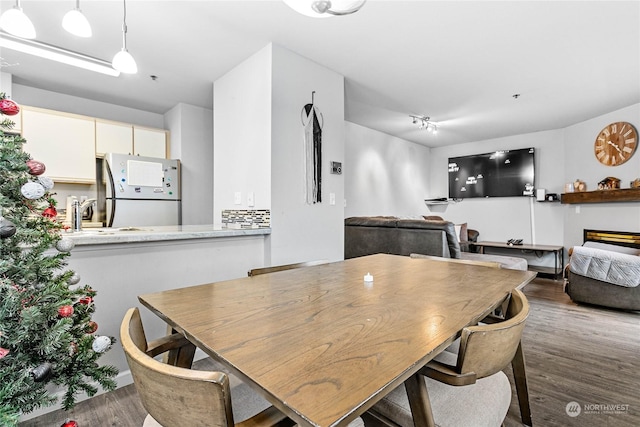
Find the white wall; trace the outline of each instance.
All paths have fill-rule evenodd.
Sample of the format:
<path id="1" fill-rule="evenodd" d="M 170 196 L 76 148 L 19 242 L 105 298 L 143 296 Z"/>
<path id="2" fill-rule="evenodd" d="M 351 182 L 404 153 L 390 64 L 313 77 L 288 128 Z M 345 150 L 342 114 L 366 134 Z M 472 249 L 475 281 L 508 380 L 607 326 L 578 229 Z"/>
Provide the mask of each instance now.
<path id="1" fill-rule="evenodd" d="M 343 258 L 343 206 L 344 190 L 343 177 L 329 174 L 329 161 L 344 161 L 344 86 L 343 77 L 311 61 L 275 45 L 268 45 L 214 83 L 214 218 L 219 222 L 222 209 L 249 209 L 246 198 L 248 191 L 255 194 L 255 209 L 270 209 L 272 231 L 265 262 L 271 265 L 318 259 L 338 260 Z M 312 91 L 316 91 L 315 100 L 324 117 L 322 154 L 323 159 L 322 204 L 308 205 L 304 202 L 303 141 L 302 109 L 311 99 Z M 241 204 L 234 204 L 235 192 L 241 193 Z M 336 205 L 329 205 L 330 192 L 335 194 Z"/>
<path id="2" fill-rule="evenodd" d="M 466 222 L 469 227 L 480 231 L 480 240 L 491 241 L 506 241 L 511 238 L 523 239 L 527 243 L 545 244 L 549 245 L 562 244 L 563 234 L 562 206 L 558 203 L 541 203 L 530 197 L 498 197 L 483 199 L 465 199 L 458 203 L 447 205 L 444 212 L 434 213 L 457 223 Z M 535 147 L 535 188 L 544 188 L 550 193 L 561 193 L 564 186 L 564 163 L 563 130 L 555 130 L 520 135 L 446 147 L 431 148 L 431 197 L 448 197 L 448 157 L 487 153 L 492 151 Z"/>
<path id="3" fill-rule="evenodd" d="M 330 174 L 330 161 L 344 162 L 344 78 L 337 73 L 281 47 L 273 45 L 273 75 L 271 176 L 272 188 L 271 214 L 272 218 L 271 255 L 273 265 L 316 259 L 342 260 L 344 255 L 343 225 L 344 213 L 344 175 Z M 302 109 L 306 104 L 311 103 L 312 91 L 315 91 L 314 104 L 322 114 L 324 124 L 322 130 L 322 203 L 308 205 L 305 201 L 304 188 L 304 129 L 301 118 Z M 335 195 L 335 205 L 330 204 L 330 193 Z"/>
<path id="4" fill-rule="evenodd" d="M 8 98 L 12 98 L 12 75 L 8 73 L 4 72 L 0 72 L 0 92 L 4 92 L 5 94 Z"/>
<path id="5" fill-rule="evenodd" d="M 157 128 L 164 128 L 164 119 L 163 115 L 135 109 L 127 107 L 69 95 L 17 84 L 13 84 L 13 90 L 12 99 L 20 104 L 76 114 L 150 127 Z"/>
<path id="6" fill-rule="evenodd" d="M 214 172 L 213 187 L 214 215 L 214 224 L 220 224 L 222 209 L 248 209 L 247 198 L 248 192 L 253 192 L 255 197 L 255 209 L 271 209 L 271 70 L 272 64 L 271 45 L 268 45 L 214 82 L 213 95 L 214 100 L 213 119 L 214 124 L 213 135 L 214 146 L 213 151 Z M 235 204 L 233 198 L 238 191 L 241 195 L 241 204 Z"/>
<path id="7" fill-rule="evenodd" d="M 170 158 L 181 159 L 182 199 L 182 223 L 186 225 L 207 224 L 213 223 L 213 194 L 211 190 L 213 181 L 213 110 L 181 103 L 165 113 L 165 127 L 171 130 Z"/>
<path id="8" fill-rule="evenodd" d="M 400 216 L 412 216 L 430 214 L 423 200 L 430 195 L 430 149 L 426 147 L 349 122 L 345 122 L 345 162 L 342 167 L 345 178 L 345 189 L 346 201 L 345 216 L 393 215 Z"/>
<path id="9" fill-rule="evenodd" d="M 636 149 L 635 154 L 623 165 L 612 167 L 608 167 L 599 163 L 594 154 L 594 144 L 596 137 L 604 127 L 613 122 L 626 121 L 634 125 L 640 131 L 640 103 L 606 114 L 566 128 L 564 132 L 565 141 L 564 146 L 566 162 L 564 178 L 564 182 L 572 182 L 578 178 L 587 184 L 587 190 L 597 190 L 597 183 L 606 177 L 611 176 L 621 179 L 621 188 L 629 188 L 630 181 L 640 177 L 640 149 Z M 583 239 L 583 229 L 589 229 L 640 232 L 640 203 L 634 203 L 612 203 L 596 204 L 564 205 L 564 220 L 565 226 L 564 241 L 566 247 L 582 244 Z"/>

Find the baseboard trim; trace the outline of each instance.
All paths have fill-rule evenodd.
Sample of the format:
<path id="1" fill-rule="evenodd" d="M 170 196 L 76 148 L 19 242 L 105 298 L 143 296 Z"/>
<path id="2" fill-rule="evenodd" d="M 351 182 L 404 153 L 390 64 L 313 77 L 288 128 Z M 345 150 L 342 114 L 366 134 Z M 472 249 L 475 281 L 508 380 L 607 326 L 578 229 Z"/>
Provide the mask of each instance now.
<path id="1" fill-rule="evenodd" d="M 20 422 L 35 418 L 42 415 L 62 409 L 61 403 L 64 393 L 61 389 L 54 393 L 54 395 L 58 401 L 53 405 L 37 409 L 27 414 L 22 414 L 19 420 Z M 120 388 L 132 384 L 133 381 L 130 370 L 119 372 L 115 379 L 117 385 L 116 388 Z M 98 396 L 107 392 L 94 382 L 93 384 L 97 387 L 99 391 L 95 395 L 90 397 L 84 392 L 77 395 L 76 403 Z M 194 356 L 194 361 L 197 361 L 208 357 L 209 356 L 200 349 L 196 349 L 196 352 Z"/>

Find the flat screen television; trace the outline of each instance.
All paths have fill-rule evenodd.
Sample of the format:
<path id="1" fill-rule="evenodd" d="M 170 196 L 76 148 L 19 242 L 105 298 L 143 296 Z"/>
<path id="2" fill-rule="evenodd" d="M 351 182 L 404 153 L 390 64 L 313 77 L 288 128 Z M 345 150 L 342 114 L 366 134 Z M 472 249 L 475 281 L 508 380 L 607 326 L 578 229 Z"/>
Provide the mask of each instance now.
<path id="1" fill-rule="evenodd" d="M 497 151 L 491 153 L 449 158 L 448 163 L 449 189 L 449 198 L 456 199 L 487 197 L 502 197 L 533 196 L 534 190 L 535 164 L 534 160 L 535 152 L 534 148 Z"/>

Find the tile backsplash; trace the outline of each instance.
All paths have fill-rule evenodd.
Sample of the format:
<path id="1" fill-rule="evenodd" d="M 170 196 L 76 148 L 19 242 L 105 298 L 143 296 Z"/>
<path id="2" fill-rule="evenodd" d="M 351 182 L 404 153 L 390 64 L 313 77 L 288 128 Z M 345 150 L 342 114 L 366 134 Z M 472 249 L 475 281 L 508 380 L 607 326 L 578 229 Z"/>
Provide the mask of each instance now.
<path id="1" fill-rule="evenodd" d="M 239 229 L 266 228 L 270 228 L 270 210 L 222 210 L 222 228 Z"/>

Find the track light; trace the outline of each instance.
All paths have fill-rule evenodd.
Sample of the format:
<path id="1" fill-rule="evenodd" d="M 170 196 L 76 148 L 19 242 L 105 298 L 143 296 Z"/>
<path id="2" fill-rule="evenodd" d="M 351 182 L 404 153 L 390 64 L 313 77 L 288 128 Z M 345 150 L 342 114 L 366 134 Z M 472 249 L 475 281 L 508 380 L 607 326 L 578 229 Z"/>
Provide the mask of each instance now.
<path id="1" fill-rule="evenodd" d="M 20 0 L 16 0 L 16 3 L 14 7 L 4 12 L 0 17 L 0 28 L 10 34 L 27 39 L 34 39 L 36 36 L 36 31 L 31 21 L 23 11 L 20 5 Z"/>
<path id="2" fill-rule="evenodd" d="M 113 68 L 123 73 L 132 74 L 137 73 L 137 65 L 134 59 L 127 49 L 126 44 L 126 35 L 127 31 L 126 20 L 126 0 L 123 0 L 124 6 L 124 15 L 122 28 L 123 40 L 123 46 L 121 50 L 114 57 L 112 63 Z"/>
<path id="3" fill-rule="evenodd" d="M 63 18 L 62 25 L 64 29 L 70 33 L 79 37 L 92 37 L 92 32 L 91 27 L 87 19 L 80 9 L 79 4 L 79 0 L 76 0 L 76 7 L 73 9 L 67 12 Z"/>
<path id="4" fill-rule="evenodd" d="M 437 134 L 438 130 L 437 124 L 431 121 L 431 118 L 428 116 L 421 116 L 409 115 L 412 119 L 413 124 L 419 124 L 419 129 L 424 129 L 430 133 Z"/>

